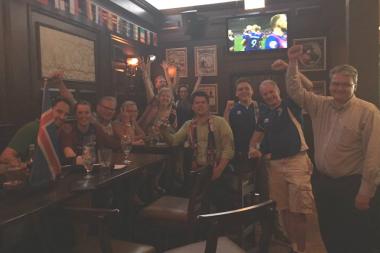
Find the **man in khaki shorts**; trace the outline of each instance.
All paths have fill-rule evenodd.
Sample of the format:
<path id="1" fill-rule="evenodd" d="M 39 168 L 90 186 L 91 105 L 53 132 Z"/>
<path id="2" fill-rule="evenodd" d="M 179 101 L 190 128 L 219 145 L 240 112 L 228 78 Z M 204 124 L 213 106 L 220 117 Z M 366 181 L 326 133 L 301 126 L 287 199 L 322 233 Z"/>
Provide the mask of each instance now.
<path id="1" fill-rule="evenodd" d="M 280 96 L 280 92 L 276 83 L 271 80 L 264 80 L 259 87 L 260 94 L 265 102 L 266 106 L 260 110 L 260 117 L 255 131 L 252 137 L 251 142 L 249 155 L 253 157 L 260 157 L 263 155 L 267 162 L 270 198 L 275 200 L 286 231 L 292 244 L 292 249 L 290 252 L 305 253 L 306 227 L 306 214 L 312 214 L 313 198 L 310 180 L 312 171 L 312 166 L 309 158 L 306 152 L 308 148 L 305 141 L 301 125 L 302 121 L 302 109 L 290 100 L 282 100 Z"/>

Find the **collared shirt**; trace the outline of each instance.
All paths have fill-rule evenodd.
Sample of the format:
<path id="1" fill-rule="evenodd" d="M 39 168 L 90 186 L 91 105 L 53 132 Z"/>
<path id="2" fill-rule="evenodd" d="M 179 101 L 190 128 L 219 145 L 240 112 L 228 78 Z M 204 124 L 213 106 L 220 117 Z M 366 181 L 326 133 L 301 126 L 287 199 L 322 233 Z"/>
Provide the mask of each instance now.
<path id="1" fill-rule="evenodd" d="M 258 106 L 255 100 L 248 107 L 244 106 L 240 102 L 236 103 L 230 112 L 229 116 L 229 120 L 231 128 L 233 133 L 236 152 L 239 152 L 247 154 L 249 149 L 249 145 L 250 139 L 255 129 L 258 117 Z"/>
<path id="2" fill-rule="evenodd" d="M 93 120 L 101 127 L 104 132 L 110 136 L 113 136 L 114 134 L 112 124 L 112 122 L 110 122 L 107 124 L 102 123 L 100 119 L 99 120 L 99 116 L 95 113 L 93 115 Z"/>
<path id="3" fill-rule="evenodd" d="M 232 132 L 230 127 L 223 117 L 216 116 L 211 116 L 211 128 L 214 129 L 214 133 L 216 150 L 216 159 L 218 162 L 221 158 L 229 160 L 233 158 L 234 152 L 233 141 L 233 137 Z M 197 126 L 197 131 L 196 135 L 198 140 L 197 141 L 198 146 L 197 151 L 196 157 L 198 165 L 207 165 L 207 150 L 208 140 L 209 126 L 208 122 L 206 122 Z M 188 136 L 191 120 L 188 120 L 175 134 L 171 134 L 167 131 L 164 132 L 164 136 L 167 141 L 172 145 L 178 145 L 185 142 Z"/>
<path id="4" fill-rule="evenodd" d="M 293 67 L 288 70 L 287 77 L 287 90 L 290 97 L 308 112 L 312 120 L 315 149 L 315 159 L 318 170 L 325 175 L 335 178 L 357 174 L 362 174 L 362 181 L 359 193 L 372 196 L 380 182 L 380 114 L 377 108 L 372 104 L 363 100 L 359 99 L 354 96 L 343 105 L 336 104 L 333 97 L 319 96 L 302 88 L 296 67 Z"/>

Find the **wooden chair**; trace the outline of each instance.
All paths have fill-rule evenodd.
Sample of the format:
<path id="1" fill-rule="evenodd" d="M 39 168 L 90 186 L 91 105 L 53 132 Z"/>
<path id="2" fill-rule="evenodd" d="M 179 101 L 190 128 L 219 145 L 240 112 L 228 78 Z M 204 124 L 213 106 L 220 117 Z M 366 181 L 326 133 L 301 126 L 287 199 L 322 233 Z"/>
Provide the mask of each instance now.
<path id="1" fill-rule="evenodd" d="M 269 248 L 270 241 L 274 224 L 275 202 L 271 200 L 259 204 L 248 207 L 221 213 L 207 214 L 198 216 L 198 222 L 208 228 L 207 240 L 187 245 L 167 251 L 165 253 L 191 253 L 195 252 L 214 253 L 241 253 L 246 252 L 240 247 L 227 237 L 219 237 L 221 231 L 227 231 L 230 229 L 247 222 L 260 222 L 261 226 L 261 231 L 260 240 L 258 244 L 259 247 L 257 252 L 262 253 L 267 253 Z"/>
<path id="2" fill-rule="evenodd" d="M 186 198 L 173 196 L 163 196 L 142 210 L 139 215 L 139 221 L 140 221 L 149 226 L 159 229 L 160 233 L 164 234 L 174 230 L 177 231 L 181 231 L 185 230 L 187 238 L 192 238 L 194 226 L 197 216 L 207 209 L 204 199 L 208 192 L 212 174 L 212 166 L 205 166 L 199 170 L 191 172 L 192 182 L 190 197 Z"/>
<path id="3" fill-rule="evenodd" d="M 114 216 L 118 215 L 119 211 L 118 209 L 109 209 L 87 208 L 64 207 L 64 210 L 75 224 L 82 224 L 93 225 L 97 233 L 97 236 L 87 236 L 86 240 L 79 242 L 72 251 L 74 252 L 87 253 L 156 253 L 155 249 L 151 246 L 119 240 L 111 240 L 109 228 L 109 223 Z M 88 232 L 86 228 L 85 235 Z"/>

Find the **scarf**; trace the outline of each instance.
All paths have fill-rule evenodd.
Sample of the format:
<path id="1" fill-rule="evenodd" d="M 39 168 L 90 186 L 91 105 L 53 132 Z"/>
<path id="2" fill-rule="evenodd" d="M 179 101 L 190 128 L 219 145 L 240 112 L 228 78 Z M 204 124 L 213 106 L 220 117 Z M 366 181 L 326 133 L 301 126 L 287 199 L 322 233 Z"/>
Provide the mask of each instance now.
<path id="1" fill-rule="evenodd" d="M 198 123 L 196 119 L 193 119 L 190 124 L 190 125 L 188 129 L 188 139 L 187 141 L 188 145 L 192 150 L 192 170 L 196 170 L 200 167 L 198 163 L 197 162 L 198 147 L 197 128 Z M 207 154 L 207 164 L 214 166 L 216 162 L 216 149 L 215 138 L 214 133 L 215 129 L 211 118 L 209 117 L 207 121 L 208 123 L 208 133 Z"/>

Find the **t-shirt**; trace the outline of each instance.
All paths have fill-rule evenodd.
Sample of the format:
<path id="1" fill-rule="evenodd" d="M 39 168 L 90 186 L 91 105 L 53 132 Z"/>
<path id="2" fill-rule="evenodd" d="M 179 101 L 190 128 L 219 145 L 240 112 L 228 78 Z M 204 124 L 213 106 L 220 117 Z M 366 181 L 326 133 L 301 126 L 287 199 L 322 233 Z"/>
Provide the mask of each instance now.
<path id="1" fill-rule="evenodd" d="M 191 119 L 193 118 L 193 114 L 192 107 L 190 101 L 186 100 L 178 100 L 176 104 L 177 120 L 178 128 L 180 128 L 186 121 Z"/>
<path id="2" fill-rule="evenodd" d="M 260 45 L 260 40 L 262 39 L 263 35 L 263 33 L 257 32 L 251 32 L 243 35 L 243 39 L 245 40 L 245 51 L 250 51 L 259 49 Z"/>
<path id="3" fill-rule="evenodd" d="M 261 146 L 261 150 L 266 154 L 271 153 L 271 159 L 279 159 L 288 157 L 296 154 L 301 151 L 301 139 L 299 131 L 293 122 L 289 114 L 288 107 L 298 122 L 302 125 L 302 111 L 300 107 L 295 104 L 292 100 L 283 100 L 278 108 L 272 109 L 265 107 L 260 108 L 260 117 L 257 126 L 257 130 L 265 133 Z"/>
<path id="4" fill-rule="evenodd" d="M 28 123 L 21 127 L 16 133 L 13 137 L 8 145 L 8 147 L 16 151 L 17 153 L 20 157 L 22 161 L 25 161 L 27 158 L 30 144 L 36 144 L 39 127 L 39 120 L 35 120 L 33 121 Z"/>
<path id="5" fill-rule="evenodd" d="M 234 140 L 235 148 L 236 152 L 248 153 L 250 139 L 256 127 L 256 118 L 258 118 L 258 106 L 256 102 L 251 103 L 249 107 L 244 106 L 238 102 L 231 110 L 229 116 L 229 120 L 232 131 L 234 136 Z"/>

